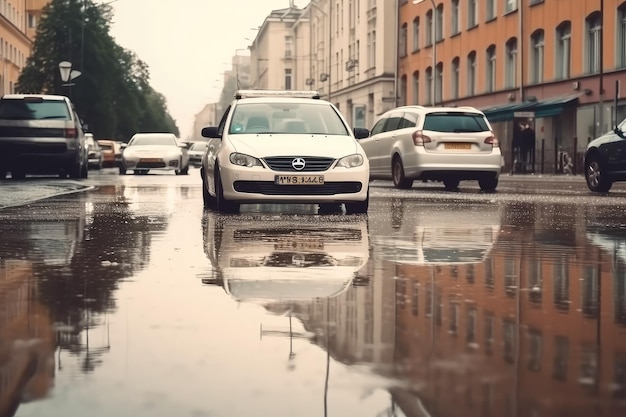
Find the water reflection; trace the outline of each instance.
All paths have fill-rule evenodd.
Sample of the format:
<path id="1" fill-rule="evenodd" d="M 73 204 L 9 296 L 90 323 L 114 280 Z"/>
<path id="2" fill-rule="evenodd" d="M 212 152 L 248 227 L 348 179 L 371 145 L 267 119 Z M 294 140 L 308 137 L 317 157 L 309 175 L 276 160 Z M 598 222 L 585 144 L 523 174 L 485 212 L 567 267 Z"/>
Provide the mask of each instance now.
<path id="1" fill-rule="evenodd" d="M 44 203 L 2 210 L 0 216 L 0 339 L 0 416 L 12 416 L 21 402 L 45 397 L 56 374 L 66 372 L 74 374 L 90 373 L 103 363 L 104 356 L 110 349 L 107 314 L 115 309 L 115 292 L 122 281 L 136 274 L 146 266 L 149 260 L 151 240 L 155 234 L 163 232 L 168 224 L 167 210 L 163 210 L 156 196 L 150 211 L 144 207 L 138 212 L 130 208 L 138 202 L 126 196 L 123 187 L 103 187 L 100 194 L 67 196 L 51 210 Z"/>

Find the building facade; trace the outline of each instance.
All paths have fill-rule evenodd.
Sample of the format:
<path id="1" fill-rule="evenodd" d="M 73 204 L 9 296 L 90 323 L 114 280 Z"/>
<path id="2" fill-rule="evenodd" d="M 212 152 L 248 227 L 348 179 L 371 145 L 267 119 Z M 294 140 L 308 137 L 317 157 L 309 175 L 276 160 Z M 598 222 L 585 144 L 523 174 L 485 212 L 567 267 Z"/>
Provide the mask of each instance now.
<path id="1" fill-rule="evenodd" d="M 21 71 L 25 65 L 27 59 L 31 52 L 32 42 L 35 36 L 37 24 L 41 15 L 42 10 L 51 0 L 0 0 L 0 96 L 13 92 Z"/>
<path id="2" fill-rule="evenodd" d="M 574 157 L 574 170 L 580 171 L 584 149 L 589 140 L 611 129 L 614 122 L 626 116 L 626 101 L 619 100 L 614 104 L 618 88 L 616 82 L 626 76 L 626 1 L 622 0 L 414 0 L 400 0 L 398 11 L 399 89 L 399 104 L 444 105 L 468 105 L 483 109 L 493 125 L 500 140 L 508 169 L 515 170 L 514 139 L 517 133 L 517 116 L 523 116 L 533 125 L 535 135 L 532 171 L 559 172 L 559 153 L 565 151 Z"/>

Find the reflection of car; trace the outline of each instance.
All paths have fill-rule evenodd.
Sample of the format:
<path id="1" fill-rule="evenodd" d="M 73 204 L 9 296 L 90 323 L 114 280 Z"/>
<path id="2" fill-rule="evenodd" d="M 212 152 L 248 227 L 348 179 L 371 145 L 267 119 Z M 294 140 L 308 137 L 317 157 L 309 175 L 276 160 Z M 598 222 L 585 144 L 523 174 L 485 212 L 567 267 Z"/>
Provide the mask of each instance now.
<path id="1" fill-rule="evenodd" d="M 101 148 L 102 153 L 103 157 L 103 167 L 107 168 L 116 167 L 120 167 L 122 159 L 122 143 L 118 141 L 106 139 L 102 139 L 97 141 Z"/>
<path id="2" fill-rule="evenodd" d="M 202 158 L 207 148 L 208 142 L 202 141 L 198 141 L 192 143 L 188 151 L 189 155 L 189 161 L 190 165 L 196 167 L 200 167 L 202 163 Z"/>
<path id="3" fill-rule="evenodd" d="M 69 97 L 54 95 L 33 95 L 11 94 L 3 96 L 0 100 L 0 178 L 4 178 L 7 172 L 11 172 L 11 177 L 17 179 L 24 178 L 26 174 L 57 174 L 62 177 L 68 176 L 72 178 L 88 178 L 88 156 L 82 124 Z"/>
<path id="4" fill-rule="evenodd" d="M 611 131 L 591 141 L 587 146 L 584 159 L 585 176 L 588 187 L 591 191 L 598 192 L 608 192 L 614 182 L 621 181 L 626 181 L 626 119 Z"/>
<path id="5" fill-rule="evenodd" d="M 337 108 L 329 102 L 319 99 L 318 93 L 313 91 L 289 91 L 245 90 L 235 92 L 235 99 L 226 111 L 218 127 L 207 127 L 202 130 L 202 136 L 209 138 L 208 149 L 202 160 L 201 175 L 203 183 L 203 199 L 206 207 L 213 207 L 222 212 L 237 212 L 241 203 L 303 203 L 338 206 L 345 203 L 346 213 L 367 213 L 369 198 L 369 164 L 361 147 L 354 137 L 368 136 L 368 129 L 351 129 Z"/>
<path id="6" fill-rule="evenodd" d="M 175 171 L 176 175 L 188 175 L 188 159 L 184 145 L 179 142 L 174 134 L 170 133 L 136 133 L 130 140 L 128 144 L 124 149 L 122 156 L 122 164 L 119 170 L 121 174 L 125 174 L 127 170 L 133 170 L 135 174 L 145 174 L 152 170 L 158 170 Z"/>
<path id="7" fill-rule="evenodd" d="M 101 147 L 90 132 L 85 134 L 88 151 L 88 160 L 89 168 L 101 169 L 103 164 L 103 157 Z"/>
<path id="8" fill-rule="evenodd" d="M 367 219 L 360 216 L 336 216 L 320 219 L 316 217 L 262 215 L 222 216 L 206 210 L 203 221 L 205 252 L 213 268 L 213 277 L 202 280 L 206 284 L 215 284 L 223 286 L 224 290 L 234 298 L 241 301 L 278 300 L 297 300 L 336 296 L 347 288 L 369 259 Z"/>
<path id="9" fill-rule="evenodd" d="M 447 189 L 456 189 L 461 180 L 477 180 L 481 189 L 485 191 L 494 191 L 497 186 L 502 164 L 502 158 L 499 144 L 485 115 L 480 111 L 471 107 L 441 108 L 436 107 L 404 106 L 386 112 L 377 121 L 371 131 L 371 136 L 360 141 L 370 161 L 371 179 L 393 180 L 395 187 L 403 189 L 411 188 L 414 180 L 431 180 L 442 181 Z"/>
<path id="10" fill-rule="evenodd" d="M 487 257 L 499 237 L 501 225 L 501 208 L 488 204 L 464 205 L 454 205 L 428 204 L 416 201 L 394 199 L 380 201 L 376 211 L 385 214 L 385 219 L 370 219 L 373 247 L 376 254 L 383 259 L 400 263 L 422 265 L 445 265 L 482 262 Z"/>

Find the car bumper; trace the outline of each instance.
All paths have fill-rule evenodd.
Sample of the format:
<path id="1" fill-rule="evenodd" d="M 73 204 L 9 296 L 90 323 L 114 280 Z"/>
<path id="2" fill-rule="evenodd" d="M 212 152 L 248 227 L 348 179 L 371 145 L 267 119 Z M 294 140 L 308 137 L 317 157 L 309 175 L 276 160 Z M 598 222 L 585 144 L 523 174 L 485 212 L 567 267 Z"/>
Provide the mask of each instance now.
<path id="1" fill-rule="evenodd" d="M 137 170 L 147 169 L 154 170 L 163 170 L 167 171 L 176 170 L 180 169 L 179 164 L 179 158 L 161 158 L 157 157 L 153 158 L 128 158 L 124 157 L 122 160 L 122 164 L 126 169 Z"/>
<path id="2" fill-rule="evenodd" d="M 220 169 L 225 199 L 242 203 L 268 203 L 272 202 L 293 203 L 307 203 L 364 201 L 368 198 L 369 175 L 369 167 L 365 165 L 353 168 L 337 168 L 321 172 L 292 173 L 279 172 L 259 167 L 243 168 L 230 165 Z M 324 177 L 324 183 L 317 185 L 279 185 L 274 182 L 277 175 L 288 176 L 307 175 Z"/>
<path id="3" fill-rule="evenodd" d="M 67 169 L 80 160 L 80 156 L 81 150 L 77 148 L 69 149 L 66 142 L 55 142 L 51 141 L 43 142 L 33 142 L 13 141 L 4 139 L 0 141 L 0 165 L 4 170 L 11 171 L 12 169 L 21 171 L 27 173 L 53 173 L 59 170 Z"/>
<path id="4" fill-rule="evenodd" d="M 405 174 L 407 178 L 422 179 L 438 179 L 438 175 L 445 176 L 455 174 L 464 179 L 478 179 L 482 177 L 486 174 L 494 174 L 499 176 L 502 168 L 502 160 L 500 152 L 494 152 L 483 154 L 454 154 L 438 155 L 425 152 L 419 152 L 409 156 L 403 161 L 405 169 Z"/>

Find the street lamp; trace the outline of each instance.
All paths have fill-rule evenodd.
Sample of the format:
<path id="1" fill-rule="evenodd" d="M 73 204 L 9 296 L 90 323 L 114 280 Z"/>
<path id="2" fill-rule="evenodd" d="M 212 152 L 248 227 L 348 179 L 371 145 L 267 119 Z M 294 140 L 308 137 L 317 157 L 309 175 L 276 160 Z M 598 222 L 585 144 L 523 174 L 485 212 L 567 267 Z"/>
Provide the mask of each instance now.
<path id="1" fill-rule="evenodd" d="M 437 32 L 436 27 L 437 18 L 436 17 L 436 7 L 435 0 L 430 0 L 432 7 L 432 20 L 431 29 L 432 51 L 432 66 L 431 75 L 432 79 L 431 84 L 431 102 L 434 107 L 436 100 L 436 81 L 437 77 L 436 70 L 437 63 L 436 52 L 436 45 L 437 41 L 436 36 Z M 415 5 L 420 4 L 426 0 L 414 0 L 411 2 Z"/>
<path id="2" fill-rule="evenodd" d="M 59 68 L 61 79 L 63 82 L 62 87 L 68 87 L 69 92 L 68 94 L 71 98 L 71 86 L 76 85 L 70 81 L 81 75 L 80 71 L 72 69 L 72 63 L 68 61 L 63 61 L 59 63 Z"/>

